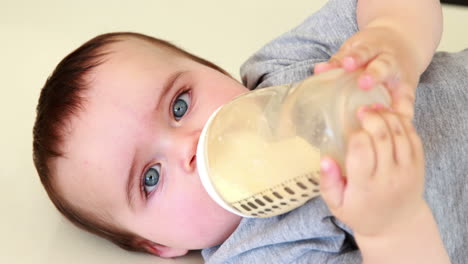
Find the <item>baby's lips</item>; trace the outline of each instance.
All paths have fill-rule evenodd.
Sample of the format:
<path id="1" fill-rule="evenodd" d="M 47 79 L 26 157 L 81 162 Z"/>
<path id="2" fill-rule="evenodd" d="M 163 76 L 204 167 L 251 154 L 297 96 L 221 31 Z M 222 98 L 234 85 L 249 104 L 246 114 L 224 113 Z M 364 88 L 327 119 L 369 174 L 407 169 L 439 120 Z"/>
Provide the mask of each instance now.
<path id="1" fill-rule="evenodd" d="M 193 156 L 190 162 L 190 166 L 194 168 L 195 170 L 197 167 L 197 155 L 193 155 Z"/>

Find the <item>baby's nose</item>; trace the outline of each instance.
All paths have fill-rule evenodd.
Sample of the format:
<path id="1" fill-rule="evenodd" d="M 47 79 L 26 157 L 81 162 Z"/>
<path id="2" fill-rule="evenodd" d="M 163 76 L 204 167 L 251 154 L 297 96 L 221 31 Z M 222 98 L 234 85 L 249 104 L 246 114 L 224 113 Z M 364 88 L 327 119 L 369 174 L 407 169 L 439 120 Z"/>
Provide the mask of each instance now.
<path id="1" fill-rule="evenodd" d="M 191 173 L 195 171 L 196 169 L 196 156 L 197 146 L 200 134 L 200 131 L 194 131 L 184 136 L 182 140 L 178 143 L 182 144 L 181 151 L 181 157 L 182 167 L 186 172 Z"/>

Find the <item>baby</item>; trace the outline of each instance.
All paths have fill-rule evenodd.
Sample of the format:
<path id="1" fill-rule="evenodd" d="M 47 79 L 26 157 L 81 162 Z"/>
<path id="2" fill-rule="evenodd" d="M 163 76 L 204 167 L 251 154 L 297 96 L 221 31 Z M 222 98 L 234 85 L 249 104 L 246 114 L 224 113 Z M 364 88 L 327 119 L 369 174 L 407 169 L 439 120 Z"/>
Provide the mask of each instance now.
<path id="1" fill-rule="evenodd" d="M 111 240 L 123 248 L 147 252 L 164 257 L 182 256 L 190 249 L 211 248 L 203 255 L 212 262 L 226 262 L 220 256 L 221 249 L 240 232 L 247 221 L 222 209 L 205 193 L 198 176 L 195 160 L 196 146 L 201 129 L 213 111 L 248 89 L 214 64 L 186 52 L 164 41 L 134 33 L 114 33 L 99 36 L 89 41 L 62 60 L 46 83 L 39 99 L 37 120 L 34 129 L 34 161 L 41 180 L 54 204 L 67 218 L 80 227 Z M 326 156 L 322 162 L 322 195 L 333 214 L 352 229 L 365 261 L 382 263 L 403 260 L 415 263 L 430 260 L 436 263 L 449 263 L 431 212 L 423 198 L 424 159 L 421 144 L 410 121 L 413 114 L 412 99 L 418 78 L 428 65 L 439 36 L 428 45 L 426 38 L 420 37 L 428 52 L 419 52 L 414 56 L 399 56 L 411 54 L 421 43 L 412 40 L 407 43 L 394 37 L 406 37 L 415 28 L 395 29 L 392 20 L 377 11 L 373 14 L 358 6 L 358 20 L 362 26 L 360 32 L 348 40 L 330 61 L 315 66 L 316 73 L 340 66 L 348 70 L 366 68 L 360 80 L 361 87 L 365 89 L 376 83 L 384 83 L 391 88 L 395 103 L 392 110 L 378 106 L 364 107 L 358 113 L 363 127 L 350 138 L 344 178 L 332 158 Z M 331 1 L 321 13 L 334 9 L 357 10 L 353 1 Z M 350 231 L 341 223 L 337 224 L 350 246 L 342 248 L 343 253 L 356 248 Z M 252 85 L 247 75 L 244 80 L 248 86 L 268 86 L 272 75 L 266 74 Z M 283 218 L 286 219 L 313 207 L 315 200 Z M 308 67 L 326 60 L 318 57 Z M 389 3 L 387 8 L 395 7 L 394 1 L 380 1 Z M 243 252 L 252 252 L 253 246 L 245 248 Z M 430 7 L 423 1 L 421 9 Z M 248 221 L 271 221 L 262 219 Z"/>
<path id="2" fill-rule="evenodd" d="M 119 33 L 100 36 L 90 41 L 63 60 L 47 83 L 39 102 L 38 115 L 48 119 L 38 120 L 36 135 L 55 134 L 53 128 L 59 124 L 63 127 L 59 132 L 67 134 L 49 138 L 55 142 L 42 142 L 37 140 L 35 149 L 44 151 L 35 155 L 39 173 L 52 199 L 63 213 L 73 221 L 94 232 L 103 234 L 124 247 L 145 250 L 161 256 L 185 255 L 187 249 L 206 248 L 220 243 L 232 233 L 241 219 L 214 204 L 201 185 L 195 166 L 195 153 L 199 134 L 208 117 L 216 108 L 242 93 L 248 90 L 213 64 L 185 52 L 168 43 L 137 34 Z"/>

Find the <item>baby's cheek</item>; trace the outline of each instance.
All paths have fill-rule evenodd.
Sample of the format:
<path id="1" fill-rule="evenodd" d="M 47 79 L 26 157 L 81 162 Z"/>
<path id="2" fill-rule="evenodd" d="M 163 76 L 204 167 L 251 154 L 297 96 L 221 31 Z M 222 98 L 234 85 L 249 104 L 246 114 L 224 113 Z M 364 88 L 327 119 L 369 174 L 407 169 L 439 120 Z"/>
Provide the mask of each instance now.
<path id="1" fill-rule="evenodd" d="M 168 210 L 172 211 L 172 215 L 181 221 L 187 222 L 188 226 L 189 225 L 195 224 L 199 218 L 203 218 L 207 205 L 207 199 L 203 194 L 204 190 L 199 190 L 199 188 L 204 188 L 200 185 L 199 187 L 197 183 L 191 182 L 186 184 L 184 183 L 178 183 L 178 190 L 171 192 L 171 199 L 166 199 L 167 203 L 165 205 Z"/>
<path id="2" fill-rule="evenodd" d="M 218 205 L 209 197 L 208 193 L 204 190 L 202 185 L 198 178 L 185 179 L 177 184 L 177 192 L 172 192 L 171 205 L 165 208 L 170 210 L 172 215 L 169 225 L 177 228 L 177 236 L 196 243 L 193 247 L 206 248 L 221 243 L 229 236 L 238 225 L 240 218 L 230 213 Z"/>
<path id="3" fill-rule="evenodd" d="M 210 229 L 216 228 L 216 223 L 227 221 L 225 219 L 232 215 L 221 207 L 213 200 L 209 196 L 203 188 L 199 193 L 193 195 L 189 201 L 185 205 L 186 216 L 191 219 L 192 223 L 197 225 L 201 229 L 205 228 Z"/>
<path id="4" fill-rule="evenodd" d="M 212 213 L 212 211 L 217 209 L 217 206 L 214 201 L 205 194 L 203 189 L 203 192 L 193 193 L 188 197 L 182 201 L 180 208 L 183 212 L 188 221 L 194 225 L 200 226 L 206 225 L 210 220 L 210 216 Z"/>
<path id="5" fill-rule="evenodd" d="M 208 207 L 204 204 L 204 200 L 194 196 L 189 197 L 184 195 L 176 200 L 175 199 L 173 204 L 169 205 L 172 217 L 165 219 L 166 227 L 170 227 L 171 231 L 171 236 L 178 239 L 182 244 L 189 243 L 185 246 L 188 248 L 200 248 L 210 246 L 212 240 L 216 239 L 214 236 L 214 231 L 212 225 L 210 224 L 211 220 L 207 214 Z"/>

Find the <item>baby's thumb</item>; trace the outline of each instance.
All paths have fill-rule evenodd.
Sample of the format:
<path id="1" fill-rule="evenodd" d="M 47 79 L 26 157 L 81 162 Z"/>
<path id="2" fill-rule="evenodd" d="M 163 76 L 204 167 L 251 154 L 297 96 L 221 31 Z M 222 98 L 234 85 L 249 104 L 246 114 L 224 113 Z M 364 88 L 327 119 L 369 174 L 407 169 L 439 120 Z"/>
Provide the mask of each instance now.
<path id="1" fill-rule="evenodd" d="M 335 213 L 334 211 L 339 209 L 342 205 L 345 186 L 345 179 L 341 176 L 340 168 L 336 162 L 332 158 L 328 157 L 324 157 L 321 161 L 321 170 L 320 191 L 323 198 L 332 212 Z"/>

